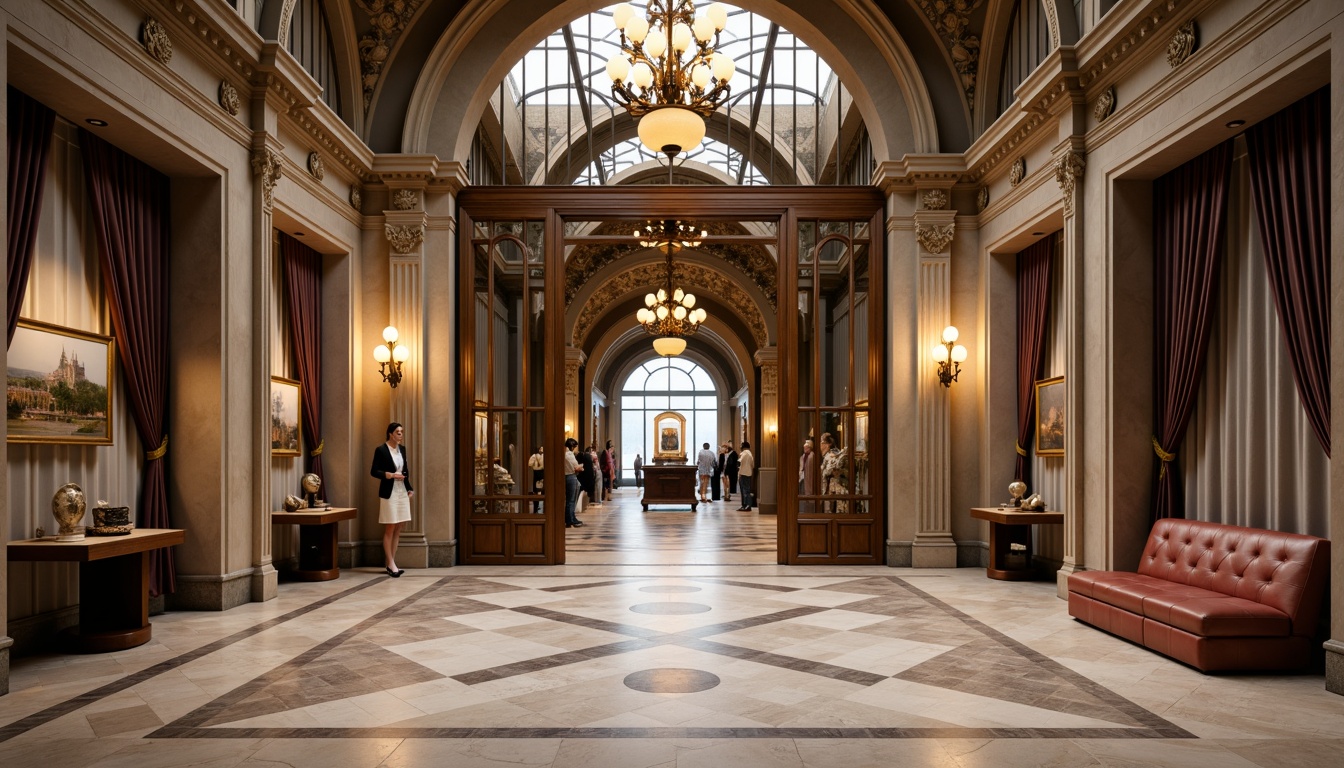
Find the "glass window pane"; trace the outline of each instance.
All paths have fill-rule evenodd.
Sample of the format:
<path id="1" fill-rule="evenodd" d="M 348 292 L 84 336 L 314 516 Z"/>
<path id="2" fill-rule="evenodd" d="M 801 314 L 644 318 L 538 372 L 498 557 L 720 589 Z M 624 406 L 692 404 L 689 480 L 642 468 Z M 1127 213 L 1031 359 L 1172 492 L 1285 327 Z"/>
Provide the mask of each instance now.
<path id="1" fill-rule="evenodd" d="M 706 409 L 716 411 L 718 403 L 716 397 L 712 396 L 696 396 L 694 399 L 695 407 L 699 409 Z"/>
<path id="2" fill-rule="evenodd" d="M 681 370 L 671 369 L 669 372 L 669 384 L 668 389 L 672 391 L 692 391 L 696 388 L 690 375 Z"/>
<path id="3" fill-rule="evenodd" d="M 868 495 L 872 492 L 869 480 L 868 446 L 869 442 L 869 412 L 865 410 L 856 411 L 855 418 L 854 445 L 853 456 L 854 484 L 854 492 L 858 495 Z"/>
<path id="4" fill-rule="evenodd" d="M 699 367 L 694 362 L 678 357 L 668 358 L 669 367 L 675 368 L 684 371 L 688 371 L 694 368 Z"/>
<path id="5" fill-rule="evenodd" d="M 644 398 L 639 396 L 622 396 L 622 409 L 642 409 L 644 406 Z"/>
<path id="6" fill-rule="evenodd" d="M 669 409 L 669 398 L 665 395 L 658 396 L 654 395 L 645 398 L 645 410 L 650 413 L 650 418 L 658 412 L 665 411 Z"/>
<path id="7" fill-rule="evenodd" d="M 713 391 L 715 388 L 711 379 L 707 372 L 698 366 L 690 372 L 691 377 L 693 384 L 693 388 L 699 391 Z"/>
<path id="8" fill-rule="evenodd" d="M 540 407 L 544 405 L 546 373 L 545 354 L 546 346 L 545 339 L 544 294 L 541 287 L 543 282 L 541 279 L 532 279 L 529 283 L 527 306 L 527 327 L 523 331 L 527 344 L 527 404 L 534 407 Z"/>
<path id="9" fill-rule="evenodd" d="M 522 476 L 518 478 L 524 486 L 524 492 L 535 495 L 539 498 L 523 510 L 536 515 L 544 512 L 544 504 L 539 500 L 544 491 L 544 473 L 547 454 L 559 458 L 560 447 L 555 445 L 550 453 L 545 450 L 547 443 L 544 429 L 545 419 L 543 411 L 529 411 L 527 416 L 528 436 L 526 445 L 529 449 L 527 466 L 522 470 Z M 541 469 L 535 469 L 536 464 L 541 464 Z"/>
<path id="10" fill-rule="evenodd" d="M 817 500 L 806 498 L 820 496 L 820 454 L 817 447 L 818 442 L 815 427 L 817 414 L 813 411 L 802 411 L 798 415 L 799 448 L 797 452 L 797 475 L 799 502 L 798 508 L 800 514 L 810 514 L 818 512 Z M 785 464 L 785 471 L 792 466 Z M 792 455 L 786 451 L 785 456 Z"/>
<path id="11" fill-rule="evenodd" d="M 695 398 L 690 396 L 672 396 L 670 399 L 670 408 L 673 410 L 683 411 L 693 409 Z"/>
<path id="12" fill-rule="evenodd" d="M 646 389 L 650 391 L 660 391 L 665 392 L 671 390 L 670 381 L 670 373 L 668 368 L 662 368 L 651 373 L 646 384 Z"/>

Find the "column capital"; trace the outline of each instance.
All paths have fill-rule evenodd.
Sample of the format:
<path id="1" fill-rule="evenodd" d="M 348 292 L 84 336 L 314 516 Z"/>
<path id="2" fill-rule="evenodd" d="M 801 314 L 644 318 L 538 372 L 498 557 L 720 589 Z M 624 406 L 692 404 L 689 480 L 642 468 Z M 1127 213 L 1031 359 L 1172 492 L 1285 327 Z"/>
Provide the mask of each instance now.
<path id="1" fill-rule="evenodd" d="M 955 210 L 936 210 L 920 209 L 914 213 L 916 238 L 924 254 L 941 255 L 949 248 L 955 233 Z"/>
<path id="2" fill-rule="evenodd" d="M 251 162 L 254 175 L 258 177 L 261 186 L 263 210 L 268 214 L 273 210 L 274 190 L 283 173 L 283 166 L 280 150 L 283 146 L 270 135 L 264 132 L 253 133 L 253 144 Z"/>
<path id="3" fill-rule="evenodd" d="M 1077 182 L 1083 177 L 1086 164 L 1083 153 L 1067 147 L 1063 152 L 1056 155 L 1054 163 L 1055 177 L 1063 194 L 1064 217 L 1068 218 L 1074 216 L 1075 206 L 1075 199 L 1078 188 Z"/>
<path id="4" fill-rule="evenodd" d="M 778 366 L 779 354 L 778 346 L 770 345 L 759 349 L 753 354 L 753 359 L 758 367 Z"/>

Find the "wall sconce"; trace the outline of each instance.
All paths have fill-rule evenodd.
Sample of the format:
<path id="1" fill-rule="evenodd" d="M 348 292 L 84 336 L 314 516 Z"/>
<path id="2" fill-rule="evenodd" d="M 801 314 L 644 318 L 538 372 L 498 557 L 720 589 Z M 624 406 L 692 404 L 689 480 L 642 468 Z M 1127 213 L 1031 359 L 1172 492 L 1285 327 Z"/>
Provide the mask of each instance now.
<path id="1" fill-rule="evenodd" d="M 766 425 L 766 431 L 770 439 L 776 439 L 778 431 L 776 423 L 772 422 Z"/>
<path id="2" fill-rule="evenodd" d="M 953 326 L 947 326 L 942 333 L 942 343 L 934 345 L 932 352 L 933 358 L 938 364 L 938 377 L 943 386 L 949 387 L 952 382 L 957 381 L 960 371 L 960 364 L 967 358 L 967 351 L 965 347 L 955 343 L 959 335 L 958 329 Z"/>
<path id="3" fill-rule="evenodd" d="M 388 326 L 382 331 L 382 336 L 386 344 L 378 345 L 375 349 L 373 354 L 375 359 L 380 365 L 380 373 L 384 382 L 389 383 L 390 387 L 395 389 L 402 379 L 402 365 L 410 356 L 409 347 L 396 345 L 400 334 L 394 326 Z"/>
<path id="4" fill-rule="evenodd" d="M 573 428 L 571 423 L 565 423 L 564 429 L 565 435 L 569 435 L 573 433 Z"/>

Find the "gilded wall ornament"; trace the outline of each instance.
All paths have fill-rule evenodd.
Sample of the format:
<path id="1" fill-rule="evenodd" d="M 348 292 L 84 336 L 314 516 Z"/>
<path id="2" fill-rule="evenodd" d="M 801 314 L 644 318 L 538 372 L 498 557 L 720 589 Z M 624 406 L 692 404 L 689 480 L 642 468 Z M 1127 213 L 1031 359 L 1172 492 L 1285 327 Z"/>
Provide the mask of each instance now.
<path id="1" fill-rule="evenodd" d="M 948 196 L 946 190 L 936 189 L 923 191 L 922 199 L 924 208 L 930 210 L 941 210 L 946 208 L 948 203 Z"/>
<path id="2" fill-rule="evenodd" d="M 390 55 L 395 40 L 415 15 L 425 0 L 356 0 L 357 5 L 368 15 L 371 29 L 360 38 L 359 47 L 364 110 L 368 110 L 374 90 Z"/>
<path id="3" fill-rule="evenodd" d="M 356 211 L 362 210 L 362 190 L 360 186 L 356 184 L 352 184 L 350 187 L 349 196 L 349 202 Z"/>
<path id="4" fill-rule="evenodd" d="M 978 211 L 983 211 L 989 205 L 989 191 L 988 187 L 981 187 L 977 193 L 976 202 Z"/>
<path id="5" fill-rule="evenodd" d="M 926 251 L 933 254 L 941 254 L 946 249 L 953 239 L 955 228 L 955 222 L 950 222 L 944 225 L 918 225 L 916 229 L 917 240 Z"/>
<path id="6" fill-rule="evenodd" d="M 974 97 L 978 71 L 978 61 L 980 50 L 980 42 L 977 35 L 969 34 L 970 18 L 974 11 L 984 4 L 984 0 L 918 0 L 918 5 L 947 47 L 968 104 L 974 111 Z"/>
<path id="7" fill-rule="evenodd" d="M 310 174 L 318 180 L 323 180 L 325 173 L 324 162 L 320 154 L 315 151 L 309 153 L 307 161 Z"/>
<path id="8" fill-rule="evenodd" d="M 227 81 L 221 81 L 219 88 L 218 99 L 221 107 L 229 114 L 236 117 L 239 113 L 241 105 L 240 98 L 236 87 Z"/>
<path id="9" fill-rule="evenodd" d="M 778 395 L 778 363 L 768 362 L 761 365 L 761 396 Z"/>
<path id="10" fill-rule="evenodd" d="M 392 204 L 395 209 L 404 211 L 413 210 L 418 206 L 418 195 L 416 191 L 409 189 L 399 189 L 394 192 L 392 196 Z"/>
<path id="11" fill-rule="evenodd" d="M 141 40 L 147 52 L 152 57 L 164 65 L 168 65 L 173 57 L 173 47 L 172 42 L 164 26 L 155 19 L 149 18 L 144 21 L 141 28 Z"/>
<path id="12" fill-rule="evenodd" d="M 385 234 L 395 254 L 411 254 L 423 243 L 424 231 L 423 225 L 412 225 L 396 226 L 389 224 L 385 224 Z"/>
<path id="13" fill-rule="evenodd" d="M 1026 176 L 1026 167 L 1025 158 L 1019 157 L 1013 164 L 1010 169 L 1009 176 L 1010 185 L 1014 187 L 1018 185 Z"/>
<path id="14" fill-rule="evenodd" d="M 1167 60 L 1171 68 L 1176 68 L 1185 62 L 1195 50 L 1197 46 L 1197 28 L 1193 18 L 1181 26 L 1170 40 L 1167 47 Z"/>
<path id="15" fill-rule="evenodd" d="M 1082 178 L 1085 167 L 1085 161 L 1079 153 L 1069 152 L 1057 159 L 1055 163 L 1055 175 L 1063 194 L 1064 217 L 1071 217 L 1074 212 L 1074 200 L 1077 181 Z"/>
<path id="16" fill-rule="evenodd" d="M 1098 123 L 1104 122 L 1114 111 L 1116 104 L 1116 98 L 1114 86 L 1110 86 L 1100 95 L 1094 105 L 1093 114 Z"/>
<path id="17" fill-rule="evenodd" d="M 273 192 L 282 174 L 282 164 L 279 154 L 269 147 L 262 147 L 254 150 L 251 160 L 254 174 L 260 177 L 263 195 L 263 207 L 265 211 L 270 212 L 273 206 Z"/>
<path id="18" fill-rule="evenodd" d="M 577 396 L 580 364 L 577 360 L 566 360 L 565 367 L 565 390 L 567 395 Z"/>

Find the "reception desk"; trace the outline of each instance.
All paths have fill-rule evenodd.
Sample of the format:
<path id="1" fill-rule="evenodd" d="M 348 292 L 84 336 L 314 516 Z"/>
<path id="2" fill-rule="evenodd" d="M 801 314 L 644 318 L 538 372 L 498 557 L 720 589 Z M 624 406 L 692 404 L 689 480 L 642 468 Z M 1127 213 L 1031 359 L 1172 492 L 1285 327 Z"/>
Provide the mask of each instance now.
<path id="1" fill-rule="evenodd" d="M 689 505 L 694 513 L 698 504 L 696 467 L 691 465 L 659 465 L 645 464 L 642 469 L 644 477 L 642 505 L 646 512 L 651 504 L 676 505 Z"/>

